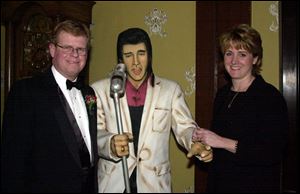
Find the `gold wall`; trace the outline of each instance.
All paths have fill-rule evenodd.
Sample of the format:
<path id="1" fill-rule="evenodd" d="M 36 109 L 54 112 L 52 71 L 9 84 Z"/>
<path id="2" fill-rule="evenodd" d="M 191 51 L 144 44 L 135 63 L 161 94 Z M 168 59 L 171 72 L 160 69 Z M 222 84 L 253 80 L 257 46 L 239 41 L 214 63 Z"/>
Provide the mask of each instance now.
<path id="1" fill-rule="evenodd" d="M 93 23 L 91 27 L 92 31 L 92 47 L 90 65 L 90 84 L 99 79 L 105 78 L 116 64 L 116 41 L 118 33 L 123 30 L 130 27 L 140 27 L 150 33 L 150 27 L 144 23 L 144 18 L 155 9 L 162 11 L 166 14 L 167 20 L 161 25 L 162 31 L 166 33 L 164 37 L 154 33 L 150 36 L 153 46 L 153 69 L 156 74 L 177 81 L 187 93 L 186 99 L 193 115 L 195 112 L 195 93 L 191 91 L 193 80 L 186 79 L 186 73 L 193 76 L 193 70 L 195 63 L 195 14 L 196 5 L 195 1 L 111 1 L 97 1 L 93 8 L 92 19 Z M 270 30 L 270 25 L 275 29 L 278 24 L 276 16 L 276 5 L 278 7 L 277 1 L 252 1 L 252 26 L 258 30 L 262 35 L 264 51 L 263 66 L 262 74 L 266 80 L 278 88 L 279 84 L 279 32 Z M 189 160 L 186 158 L 185 153 L 179 150 L 172 135 L 171 142 L 171 160 L 173 192 L 194 192 L 194 166 L 188 167 Z M 1 120 L 2 122 L 3 102 L 3 83 L 4 61 L 5 28 L 1 25 Z"/>
<path id="2" fill-rule="evenodd" d="M 109 2 L 97 2 L 93 8 L 93 13 L 92 18 L 93 22 L 92 29 L 92 38 L 93 36 L 90 69 L 90 81 L 91 83 L 99 79 L 105 78 L 112 69 L 117 64 L 116 55 L 116 43 L 118 33 L 130 27 L 138 27 L 143 29 L 150 34 L 152 32 L 149 27 L 144 21 L 145 16 L 148 16 L 155 8 L 163 12 L 158 16 L 162 19 L 163 13 L 167 16 L 166 20 L 161 26 L 161 35 L 165 32 L 165 36 L 160 36 L 159 33 L 152 33 L 150 36 L 152 42 L 153 52 L 153 69 L 155 74 L 171 79 L 176 80 L 182 87 L 185 91 L 190 92 L 191 84 L 185 77 L 185 71 L 192 72 L 195 65 L 195 2 L 165 1 L 136 1 L 132 2 L 124 1 L 113 1 Z M 184 192 L 185 189 L 193 189 L 194 181 L 194 167 L 188 167 L 189 160 L 186 158 L 185 153 L 179 150 L 172 135 L 171 140 L 171 152 L 170 154 L 173 186 L 172 187 L 174 192 Z M 194 92 L 186 98 L 192 113 L 195 112 Z"/>
<path id="3" fill-rule="evenodd" d="M 195 64 L 195 31 L 196 27 L 195 18 L 195 7 L 196 5 L 194 1 L 186 2 L 177 1 L 173 2 L 166 1 L 166 2 L 145 1 L 133 2 L 124 1 L 114 2 L 97 2 L 93 9 L 93 19 L 92 34 L 94 38 L 92 55 L 90 70 L 90 79 L 91 83 L 98 79 L 106 77 L 116 63 L 116 41 L 118 33 L 123 30 L 130 27 L 139 27 L 145 29 L 149 34 L 150 30 L 144 21 L 144 17 L 156 8 L 165 12 L 167 16 L 167 21 L 162 26 L 167 35 L 164 37 L 152 33 L 151 38 L 153 46 L 153 67 L 156 74 L 175 80 L 181 85 L 183 89 L 190 93 L 193 84 L 187 80 L 185 76 L 186 73 L 193 73 L 193 69 Z M 264 52 L 262 72 L 264 79 L 278 88 L 279 82 L 279 32 L 269 30 L 273 22 L 275 28 L 278 24 L 275 16 L 270 13 L 270 7 L 276 8 L 276 1 L 252 1 L 252 24 L 261 34 L 263 41 Z M 179 150 L 172 135 L 171 142 L 171 155 L 173 192 L 194 192 L 194 166 L 188 167 L 189 160 L 185 157 L 185 153 Z M 195 114 L 195 92 L 185 98 L 187 101 L 192 113 Z"/>
<path id="4" fill-rule="evenodd" d="M 279 18 L 279 14 L 278 10 L 279 5 L 278 1 L 252 1 L 252 26 L 261 33 L 262 42 L 263 46 L 263 58 L 262 75 L 266 81 L 272 84 L 279 89 L 279 59 L 279 26 L 278 22 Z"/>

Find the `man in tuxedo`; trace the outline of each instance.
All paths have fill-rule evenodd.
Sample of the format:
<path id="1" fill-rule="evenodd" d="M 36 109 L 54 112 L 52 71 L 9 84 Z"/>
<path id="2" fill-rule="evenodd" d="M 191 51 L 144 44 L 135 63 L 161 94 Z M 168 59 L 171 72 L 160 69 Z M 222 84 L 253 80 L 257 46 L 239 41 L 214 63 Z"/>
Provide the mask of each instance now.
<path id="1" fill-rule="evenodd" d="M 98 192 L 97 179 L 97 160 L 98 162 L 96 135 L 96 98 L 92 88 L 84 84 L 78 76 L 85 66 L 87 60 L 90 38 L 90 31 L 85 25 L 76 21 L 66 20 L 55 27 L 52 40 L 49 45 L 49 49 L 52 59 L 52 66 L 44 74 L 18 81 L 13 85 L 8 96 L 3 119 L 1 147 L 1 192 L 53 192 L 63 193 L 67 192 L 76 193 L 84 192 L 93 193 Z"/>

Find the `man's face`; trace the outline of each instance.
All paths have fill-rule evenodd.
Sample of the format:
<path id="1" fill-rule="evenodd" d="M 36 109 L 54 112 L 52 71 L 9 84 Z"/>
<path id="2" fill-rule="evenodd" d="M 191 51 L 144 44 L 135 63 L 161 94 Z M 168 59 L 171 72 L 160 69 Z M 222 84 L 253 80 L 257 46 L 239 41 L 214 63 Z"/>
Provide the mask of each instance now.
<path id="1" fill-rule="evenodd" d="M 64 76 L 68 79 L 73 80 L 75 79 L 85 66 L 87 58 L 87 38 L 84 36 L 75 36 L 69 33 L 63 31 L 58 35 L 57 39 L 57 43 L 53 44 L 51 43 L 49 47 L 51 56 L 52 56 L 52 62 L 56 69 Z"/>
<path id="2" fill-rule="evenodd" d="M 147 74 L 148 58 L 146 47 L 144 43 L 140 43 L 136 44 L 125 44 L 123 47 L 123 61 L 126 66 L 128 74 L 128 79 L 137 89 L 145 79 Z"/>

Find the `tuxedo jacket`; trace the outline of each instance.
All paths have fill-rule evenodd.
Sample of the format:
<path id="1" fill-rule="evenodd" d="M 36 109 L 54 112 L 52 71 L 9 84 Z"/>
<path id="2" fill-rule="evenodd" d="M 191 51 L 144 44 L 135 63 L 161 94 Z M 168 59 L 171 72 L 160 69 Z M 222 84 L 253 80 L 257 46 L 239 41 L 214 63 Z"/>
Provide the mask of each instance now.
<path id="1" fill-rule="evenodd" d="M 8 96 L 3 119 L 1 147 L 1 190 L 5 192 L 71 192 L 73 193 L 81 191 L 82 173 L 79 155 L 79 147 L 75 135 L 72 124 L 69 120 L 66 112 L 60 99 L 62 94 L 50 68 L 45 74 L 15 82 Z M 89 123 L 89 127 L 91 138 L 93 165 L 96 165 L 98 160 L 97 154 L 96 137 L 96 108 L 92 111 L 88 111 Z M 94 95 L 93 89 L 86 85 L 82 90 L 83 97 L 87 95 Z M 97 186 L 93 189 L 97 193 Z M 96 175 L 93 180 L 97 182 Z"/>
<path id="2" fill-rule="evenodd" d="M 192 133 L 196 125 L 185 101 L 183 92 L 178 84 L 172 81 L 155 76 L 154 88 L 148 83 L 147 92 L 142 115 L 139 136 L 137 155 L 135 155 L 133 143 L 129 143 L 129 156 L 127 160 L 129 175 L 133 172 L 134 168 L 137 168 L 137 193 L 147 192 L 154 193 L 171 192 L 171 173 L 169 157 L 169 152 L 170 134 L 172 129 L 178 143 L 188 150 L 190 149 Z M 99 159 L 98 175 L 99 189 L 99 193 L 113 192 L 117 193 L 125 190 L 122 162 L 121 158 L 115 157 L 111 154 L 110 143 L 111 137 L 118 133 L 114 101 L 110 96 L 110 79 L 105 79 L 92 84 L 97 97 L 97 131 Z M 132 133 L 131 119 L 126 94 L 120 100 L 120 105 L 123 129 L 123 131 Z"/>

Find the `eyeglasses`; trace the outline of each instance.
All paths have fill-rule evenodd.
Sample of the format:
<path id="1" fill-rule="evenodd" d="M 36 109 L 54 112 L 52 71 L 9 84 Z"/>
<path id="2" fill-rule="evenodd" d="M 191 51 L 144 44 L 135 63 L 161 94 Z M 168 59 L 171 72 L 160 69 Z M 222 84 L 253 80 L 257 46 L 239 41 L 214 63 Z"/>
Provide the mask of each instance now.
<path id="1" fill-rule="evenodd" d="M 72 54 L 75 50 L 78 54 L 79 55 L 83 56 L 87 54 L 87 48 L 74 48 L 71 46 L 65 46 L 59 45 L 57 42 L 55 45 L 62 49 L 63 52 L 67 54 Z"/>

